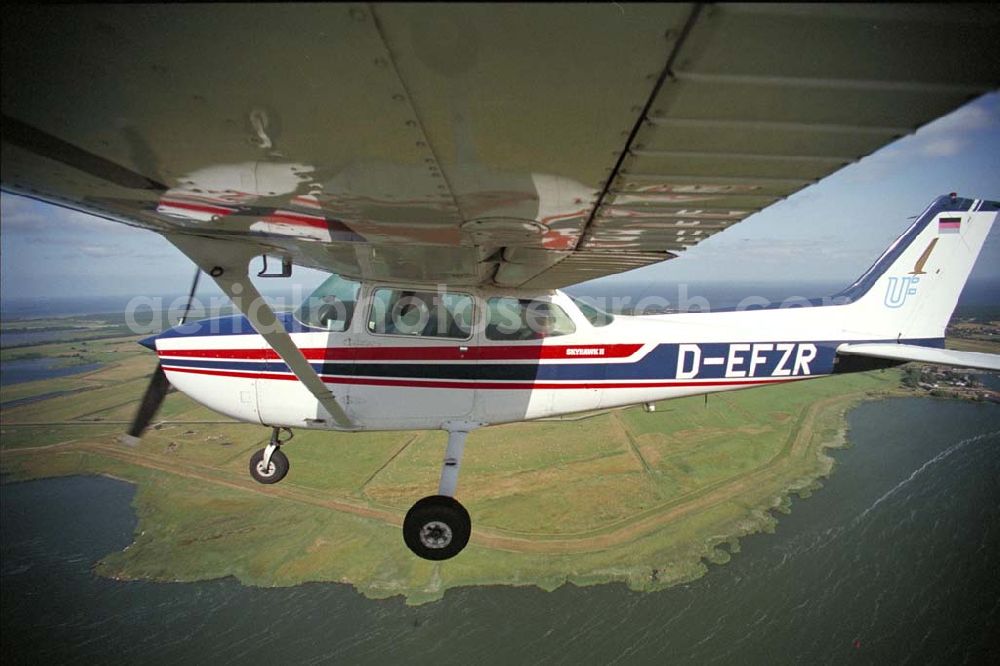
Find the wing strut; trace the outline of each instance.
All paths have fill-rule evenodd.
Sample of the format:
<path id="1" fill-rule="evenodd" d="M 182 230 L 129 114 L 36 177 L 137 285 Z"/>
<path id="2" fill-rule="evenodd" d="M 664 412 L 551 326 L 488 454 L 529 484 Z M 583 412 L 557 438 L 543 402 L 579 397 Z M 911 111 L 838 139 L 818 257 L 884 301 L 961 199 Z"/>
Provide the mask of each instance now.
<path id="1" fill-rule="evenodd" d="M 354 427 L 349 418 L 315 370 L 306 359 L 277 318 L 272 308 L 266 303 L 250 280 L 248 266 L 251 259 L 265 251 L 261 248 L 244 243 L 182 235 L 163 235 L 210 276 L 230 298 L 236 307 L 247 319 L 327 412 L 331 420 L 340 427 L 350 429 Z"/>

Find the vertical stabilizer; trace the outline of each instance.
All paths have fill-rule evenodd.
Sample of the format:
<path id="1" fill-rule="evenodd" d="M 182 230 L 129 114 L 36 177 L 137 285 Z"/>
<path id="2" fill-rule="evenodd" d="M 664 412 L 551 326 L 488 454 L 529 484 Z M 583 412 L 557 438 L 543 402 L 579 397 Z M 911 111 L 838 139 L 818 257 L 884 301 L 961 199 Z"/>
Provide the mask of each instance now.
<path id="1" fill-rule="evenodd" d="M 893 339 L 901 341 L 940 341 L 963 288 L 1000 208 L 998 202 L 943 196 L 937 198 L 856 282 L 838 295 L 852 300 L 850 320 L 845 327 L 874 339 Z"/>

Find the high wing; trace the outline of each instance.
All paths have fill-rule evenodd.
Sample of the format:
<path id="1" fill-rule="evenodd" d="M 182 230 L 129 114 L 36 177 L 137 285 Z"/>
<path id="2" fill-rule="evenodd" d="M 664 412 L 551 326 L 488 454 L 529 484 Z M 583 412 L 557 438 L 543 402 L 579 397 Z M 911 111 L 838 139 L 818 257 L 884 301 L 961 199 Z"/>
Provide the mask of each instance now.
<path id="1" fill-rule="evenodd" d="M 361 279 L 539 288 L 557 287 L 662 261 L 961 105 L 1000 83 L 999 13 L 992 6 L 623 4 L 581 5 L 239 5 L 24 7 L 6 10 L 3 26 L 2 188 L 177 237 L 204 237 L 252 246 L 254 252 L 284 255 L 297 263 Z"/>

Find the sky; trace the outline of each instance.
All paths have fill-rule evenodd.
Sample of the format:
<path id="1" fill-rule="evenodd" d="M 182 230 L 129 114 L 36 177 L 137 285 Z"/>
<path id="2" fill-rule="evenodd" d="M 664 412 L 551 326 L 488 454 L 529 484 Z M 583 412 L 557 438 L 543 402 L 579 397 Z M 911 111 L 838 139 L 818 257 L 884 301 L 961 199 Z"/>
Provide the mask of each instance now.
<path id="1" fill-rule="evenodd" d="M 964 197 L 1000 200 L 1000 91 L 982 97 L 803 190 L 694 247 L 677 259 L 587 284 L 589 293 L 606 286 L 712 282 L 820 281 L 847 284 L 864 271 L 884 249 L 935 196 L 955 192 Z M 159 235 L 6 193 L 0 198 L 0 295 L 4 300 L 73 296 L 83 293 L 104 296 L 165 295 L 185 292 L 195 270 L 191 262 Z M 1000 231 L 995 227 L 970 279 L 1000 283 Z M 286 291 L 292 281 L 308 289 L 322 281 L 323 273 L 297 268 L 290 281 L 268 280 L 260 283 L 266 292 Z M 198 295 L 220 293 L 204 279 Z"/>

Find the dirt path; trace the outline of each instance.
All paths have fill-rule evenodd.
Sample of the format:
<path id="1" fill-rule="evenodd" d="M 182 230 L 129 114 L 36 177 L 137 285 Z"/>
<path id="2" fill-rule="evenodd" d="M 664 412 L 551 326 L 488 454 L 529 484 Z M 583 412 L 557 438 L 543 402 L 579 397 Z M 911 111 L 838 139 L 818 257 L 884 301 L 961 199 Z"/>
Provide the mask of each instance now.
<path id="1" fill-rule="evenodd" d="M 611 422 L 618 430 L 621 437 L 626 441 L 628 453 L 635 459 L 638 466 L 643 470 L 647 477 L 654 478 L 658 475 L 642 454 L 626 424 L 621 421 L 620 414 L 616 412 L 611 414 Z"/>
<path id="2" fill-rule="evenodd" d="M 738 497 L 750 488 L 759 487 L 775 476 L 776 471 L 807 450 L 817 418 L 824 410 L 845 407 L 863 394 L 857 393 L 838 396 L 813 403 L 802 414 L 791 432 L 786 446 L 776 457 L 750 473 L 702 488 L 596 530 L 561 535 L 518 534 L 491 528 L 475 527 L 471 541 L 479 545 L 507 551 L 546 554 L 566 554 L 601 550 L 627 543 L 683 518 Z M 72 442 L 41 447 L 13 449 L 0 452 L 4 456 L 28 455 L 39 452 L 58 452 L 86 451 L 134 465 L 241 491 L 251 492 L 365 517 L 399 527 L 405 514 L 402 510 L 331 496 L 327 493 L 287 484 L 268 486 L 257 484 L 250 479 L 218 468 L 164 459 L 160 456 L 127 449 L 115 445 L 90 442 Z"/>

